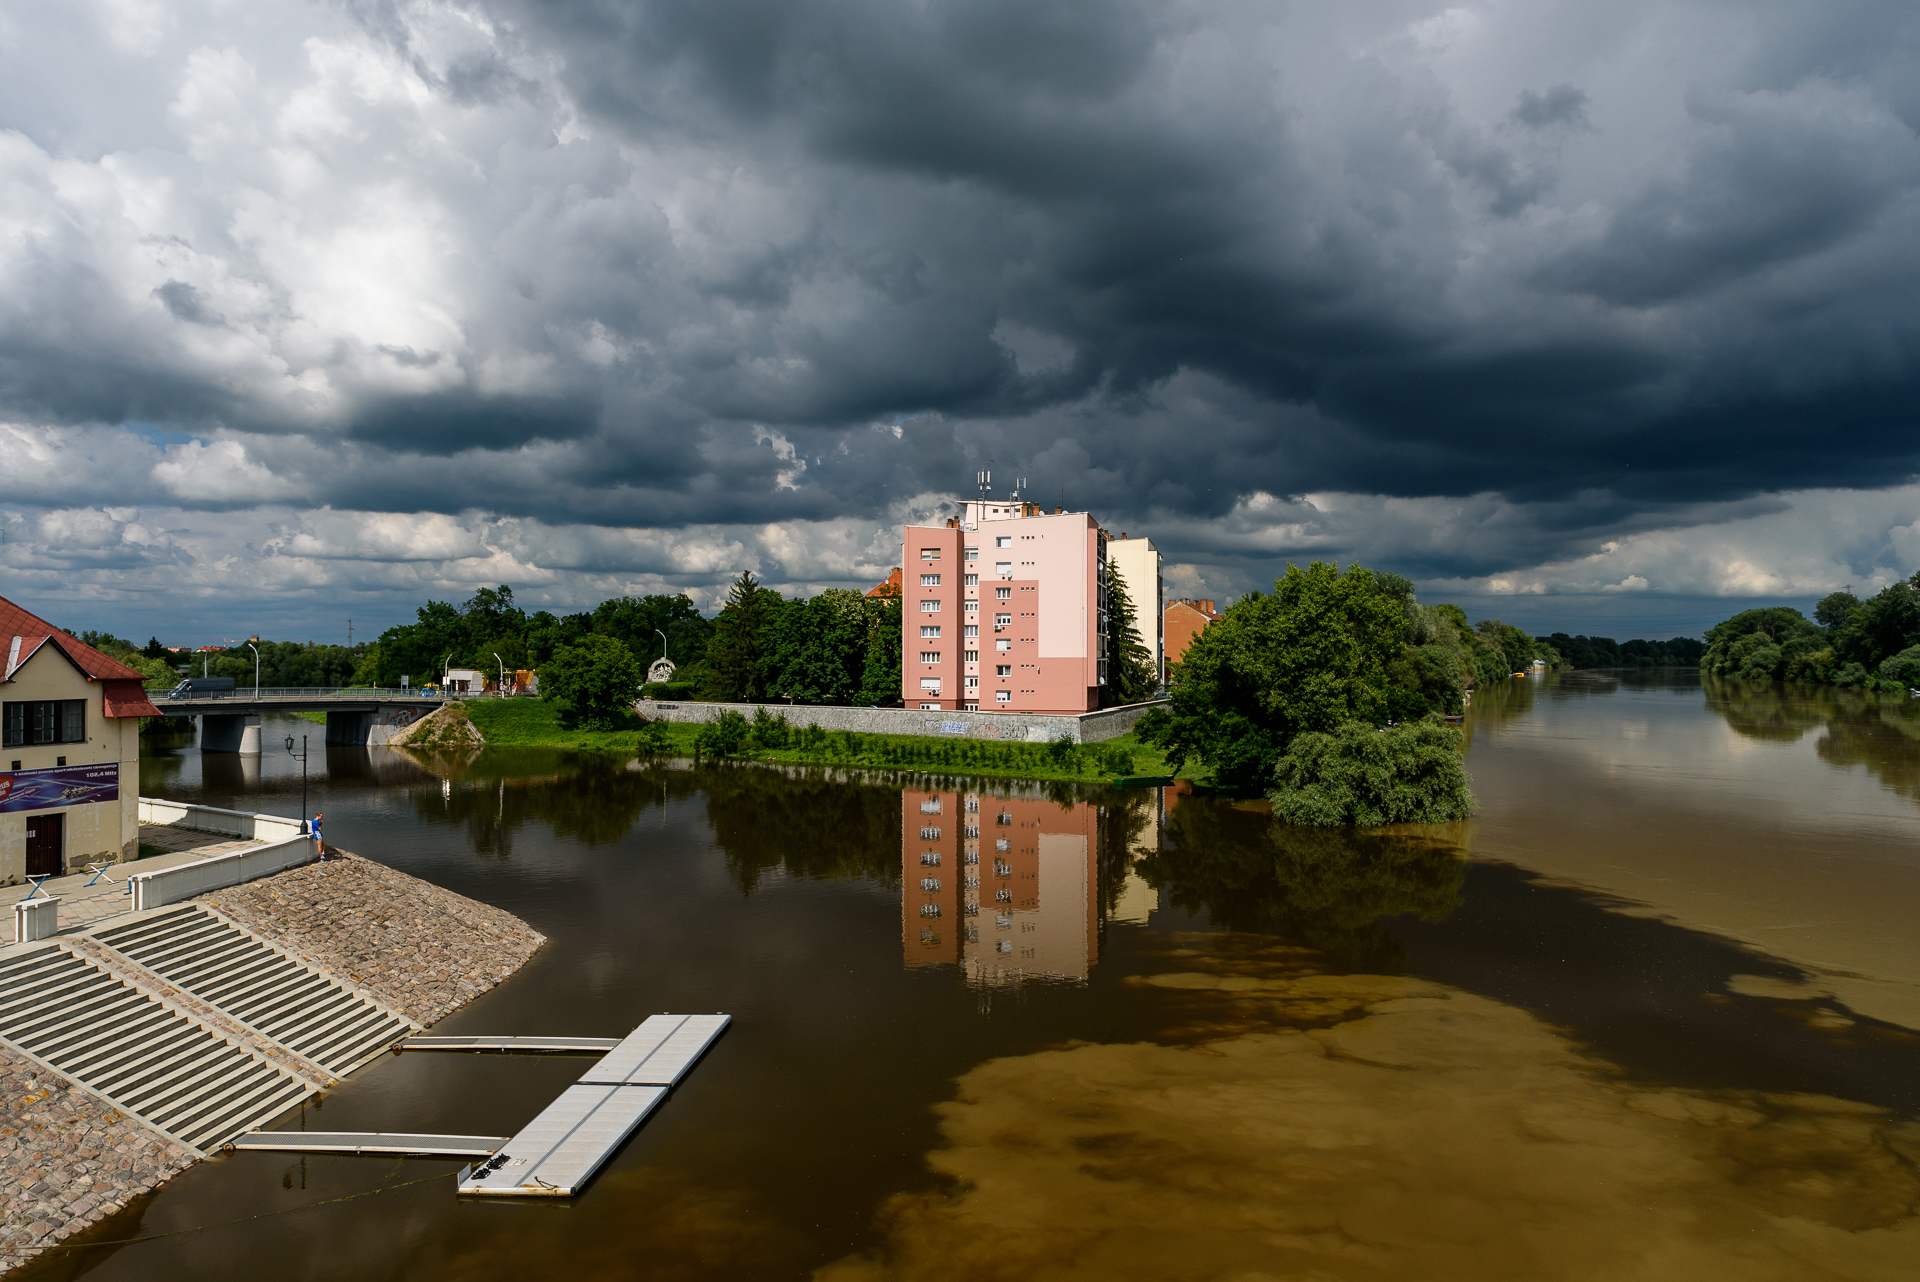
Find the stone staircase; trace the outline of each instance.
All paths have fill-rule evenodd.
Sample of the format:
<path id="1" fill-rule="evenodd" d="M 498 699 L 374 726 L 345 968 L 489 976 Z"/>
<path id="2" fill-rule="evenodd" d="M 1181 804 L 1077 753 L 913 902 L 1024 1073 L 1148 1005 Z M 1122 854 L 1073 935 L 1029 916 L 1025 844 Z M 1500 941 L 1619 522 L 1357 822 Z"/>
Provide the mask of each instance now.
<path id="1" fill-rule="evenodd" d="M 62 937 L 11 951 L 0 960 L 0 1039 L 153 1128 L 204 1155 L 237 1134 L 263 1125 L 378 1055 L 418 1027 L 368 994 L 198 905 L 189 902 L 89 935 Z"/>

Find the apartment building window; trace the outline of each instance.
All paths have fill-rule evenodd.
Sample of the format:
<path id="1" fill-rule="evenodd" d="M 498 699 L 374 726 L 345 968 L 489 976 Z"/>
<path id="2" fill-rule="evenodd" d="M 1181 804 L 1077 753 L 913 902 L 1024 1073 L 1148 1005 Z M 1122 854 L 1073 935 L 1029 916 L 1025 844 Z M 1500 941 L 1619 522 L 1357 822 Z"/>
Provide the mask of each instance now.
<path id="1" fill-rule="evenodd" d="M 4 746 L 13 747 L 55 743 L 83 743 L 86 738 L 85 715 L 86 699 L 7 702 L 0 706 L 0 726 L 4 727 Z"/>
<path id="2" fill-rule="evenodd" d="M 1003 679 L 1011 676 L 1011 664 L 1001 664 L 996 666 L 996 676 Z"/>
<path id="3" fill-rule="evenodd" d="M 964 587 L 977 588 L 979 584 L 979 579 L 977 574 L 967 574 L 964 578 Z"/>
<path id="4" fill-rule="evenodd" d="M 923 547 L 920 553 L 922 561 L 935 561 L 941 559 L 941 550 L 937 547 Z"/>
<path id="5" fill-rule="evenodd" d="M 963 556 L 964 560 L 978 560 L 979 549 L 977 547 L 968 547 L 964 549 Z"/>
<path id="6" fill-rule="evenodd" d="M 922 638 L 938 639 L 941 635 L 941 629 L 940 625 L 923 625 L 921 629 L 921 634 Z"/>
<path id="7" fill-rule="evenodd" d="M 940 704 L 933 702 L 923 702 L 918 705 L 920 710 L 927 711 L 936 711 L 941 710 Z"/>
<path id="8" fill-rule="evenodd" d="M 939 827 L 923 827 L 920 831 L 922 840 L 937 840 L 941 837 L 942 829 Z"/>
<path id="9" fill-rule="evenodd" d="M 963 609 L 970 611 L 978 609 L 978 601 L 973 599 L 969 599 L 963 602 Z"/>
<path id="10" fill-rule="evenodd" d="M 940 586 L 941 578 L 940 574 L 922 574 L 920 577 L 920 585 L 923 587 L 936 587 Z"/>
<path id="11" fill-rule="evenodd" d="M 996 573 L 1003 577 L 1010 577 L 1013 569 L 1011 562 L 1000 562 L 996 564 Z"/>
<path id="12" fill-rule="evenodd" d="M 920 884 L 922 890 L 928 892 L 938 892 L 942 887 L 941 879 L 929 877 L 927 878 L 922 878 Z"/>
<path id="13" fill-rule="evenodd" d="M 1001 613 L 995 615 L 995 620 L 996 626 L 1010 626 L 1012 621 L 1012 615 L 1009 613 Z"/>
<path id="14" fill-rule="evenodd" d="M 920 861 L 923 866 L 939 867 L 943 861 L 940 853 L 930 851 L 922 853 L 920 857 Z"/>
<path id="15" fill-rule="evenodd" d="M 963 704 L 964 711 L 979 711 L 979 704 L 976 702 L 967 702 Z"/>
<path id="16" fill-rule="evenodd" d="M 978 638 L 978 624 L 963 625 L 963 636 L 968 639 Z"/>
<path id="17" fill-rule="evenodd" d="M 1010 536 L 996 536 L 996 548 L 1010 548 L 1012 540 Z"/>
<path id="18" fill-rule="evenodd" d="M 942 801 L 936 798 L 921 801 L 920 806 L 920 812 L 930 814 L 942 814 Z"/>
<path id="19" fill-rule="evenodd" d="M 920 657 L 922 663 L 929 664 L 936 664 L 940 662 L 940 651 L 922 651 Z"/>
<path id="20" fill-rule="evenodd" d="M 1003 689 L 995 691 L 995 696 L 996 702 L 1006 703 L 1011 701 L 1011 695 L 1010 691 Z"/>
<path id="21" fill-rule="evenodd" d="M 969 675 L 964 678 L 964 687 L 968 689 L 977 689 L 979 685 L 979 677 L 976 675 Z"/>
<path id="22" fill-rule="evenodd" d="M 967 650 L 963 652 L 963 663 L 979 663 L 979 650 Z"/>
<path id="23" fill-rule="evenodd" d="M 1011 596 L 1011 587 L 1000 587 L 996 589 L 996 600 L 1010 600 Z"/>
<path id="24" fill-rule="evenodd" d="M 936 613 L 941 611 L 941 602 L 936 599 L 923 599 L 920 604 L 921 611 L 924 613 Z"/>
<path id="25" fill-rule="evenodd" d="M 923 677 L 920 681 L 920 687 L 924 693 L 939 693 L 941 686 L 941 679 L 937 677 Z"/>

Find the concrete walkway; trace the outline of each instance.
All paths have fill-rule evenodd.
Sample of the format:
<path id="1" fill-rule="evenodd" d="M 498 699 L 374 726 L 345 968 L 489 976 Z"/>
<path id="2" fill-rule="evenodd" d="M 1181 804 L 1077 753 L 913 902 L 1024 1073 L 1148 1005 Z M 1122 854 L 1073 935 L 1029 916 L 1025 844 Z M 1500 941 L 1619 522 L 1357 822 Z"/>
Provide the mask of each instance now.
<path id="1" fill-rule="evenodd" d="M 141 845 L 163 847 L 168 853 L 113 866 L 90 887 L 91 873 L 75 873 L 47 880 L 42 894 L 62 899 L 58 911 L 61 936 L 81 930 L 106 918 L 129 912 L 132 903 L 125 880 L 129 873 L 154 871 L 268 843 L 257 840 L 234 838 L 228 835 L 161 825 L 142 825 L 138 831 Z M 15 893 L 5 899 L 5 918 L 0 923 L 0 954 L 15 942 L 11 904 L 27 897 L 31 885 L 7 888 Z"/>

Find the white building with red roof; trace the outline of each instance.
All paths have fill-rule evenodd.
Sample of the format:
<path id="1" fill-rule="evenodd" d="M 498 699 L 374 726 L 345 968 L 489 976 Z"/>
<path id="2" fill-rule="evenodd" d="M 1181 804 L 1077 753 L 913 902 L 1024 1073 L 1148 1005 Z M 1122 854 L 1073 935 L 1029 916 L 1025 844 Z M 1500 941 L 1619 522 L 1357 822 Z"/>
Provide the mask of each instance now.
<path id="1" fill-rule="evenodd" d="M 163 715 L 147 697 L 142 675 L 0 597 L 0 884 L 20 884 L 26 877 L 77 871 L 91 862 L 118 862 L 136 857 L 138 848 L 139 731 L 141 718 Z"/>

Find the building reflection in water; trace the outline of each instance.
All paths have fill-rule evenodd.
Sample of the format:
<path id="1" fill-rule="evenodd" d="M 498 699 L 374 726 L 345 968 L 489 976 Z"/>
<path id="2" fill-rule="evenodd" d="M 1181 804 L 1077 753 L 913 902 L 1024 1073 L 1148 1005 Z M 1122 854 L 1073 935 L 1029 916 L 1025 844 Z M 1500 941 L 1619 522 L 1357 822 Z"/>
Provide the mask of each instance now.
<path id="1" fill-rule="evenodd" d="M 902 792 L 903 952 L 908 967 L 957 965 L 972 982 L 988 986 L 1009 985 L 1030 977 L 1084 981 L 1098 955 L 1101 920 L 1098 859 L 1100 808 L 1084 802 L 1064 804 L 1039 798 L 1001 797 L 964 790 Z M 1110 917 L 1144 923 L 1158 896 L 1139 878 L 1128 875 Z"/>

